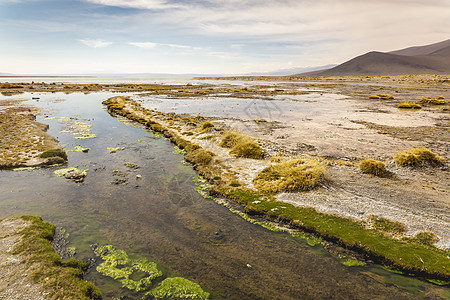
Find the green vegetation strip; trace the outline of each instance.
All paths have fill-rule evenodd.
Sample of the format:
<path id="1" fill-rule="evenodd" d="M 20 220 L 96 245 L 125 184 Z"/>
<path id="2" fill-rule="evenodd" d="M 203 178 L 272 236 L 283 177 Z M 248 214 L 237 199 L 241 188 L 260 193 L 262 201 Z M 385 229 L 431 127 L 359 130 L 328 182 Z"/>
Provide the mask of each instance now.
<path id="1" fill-rule="evenodd" d="M 22 216 L 21 219 L 28 221 L 32 224 L 22 230 L 23 238 L 19 244 L 17 244 L 14 250 L 14 254 L 22 255 L 26 257 L 29 264 L 38 265 L 38 268 L 32 268 L 34 274 L 30 274 L 36 282 L 42 284 L 48 293 L 48 299 L 101 299 L 100 292 L 93 284 L 82 279 L 83 274 L 82 270 L 85 266 L 84 262 L 73 259 L 62 261 L 58 254 L 54 250 L 51 242 L 55 233 L 55 226 L 49 223 L 43 221 L 41 217 L 33 216 Z"/>
<path id="2" fill-rule="evenodd" d="M 345 247 L 365 254 L 375 261 L 406 273 L 439 280 L 450 281 L 450 251 L 439 249 L 427 243 L 422 243 L 420 238 L 411 238 L 395 239 L 389 236 L 385 232 L 373 229 L 367 229 L 362 223 L 349 219 L 317 212 L 314 208 L 298 207 L 287 203 L 275 201 L 275 197 L 270 193 L 261 193 L 243 188 L 234 176 L 227 172 L 221 162 L 215 159 L 207 160 L 197 160 L 197 153 L 204 150 L 198 145 L 184 139 L 174 131 L 169 129 L 157 122 L 151 117 L 155 115 L 164 120 L 165 114 L 143 109 L 138 103 L 124 97 L 112 97 L 102 103 L 107 106 L 109 111 L 126 117 L 145 125 L 154 131 L 160 133 L 175 143 L 177 147 L 186 151 L 185 159 L 193 164 L 196 170 L 214 186 L 209 191 L 211 195 L 223 196 L 235 200 L 242 205 L 249 215 L 262 215 L 272 220 L 311 232 L 319 235 L 326 240 L 337 243 Z M 239 139 L 236 135 L 230 134 L 221 142 L 223 147 L 232 148 Z"/>

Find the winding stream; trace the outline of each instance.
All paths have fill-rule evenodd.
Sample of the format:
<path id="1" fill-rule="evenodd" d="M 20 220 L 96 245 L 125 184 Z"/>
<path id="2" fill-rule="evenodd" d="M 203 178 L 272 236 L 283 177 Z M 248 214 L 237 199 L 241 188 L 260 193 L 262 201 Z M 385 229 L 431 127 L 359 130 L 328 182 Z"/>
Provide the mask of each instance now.
<path id="1" fill-rule="evenodd" d="M 169 141 L 155 136 L 145 129 L 131 126 L 126 121 L 110 116 L 100 102 L 115 94 L 108 93 L 80 94 L 43 94 L 13 96 L 43 109 L 45 116 L 38 117 L 38 121 L 51 125 L 49 133 L 59 139 L 65 150 L 73 150 L 77 146 L 90 148 L 89 152 L 69 152 L 69 166 L 88 170 L 84 183 L 79 184 L 52 174 L 56 167 L 24 171 L 0 171 L 0 218 L 26 214 L 41 215 L 45 220 L 67 229 L 70 245 L 77 248 L 77 258 L 95 257 L 90 244 L 111 244 L 126 251 L 130 256 L 140 256 L 156 262 L 165 275 L 184 277 L 199 284 L 216 299 L 404 299 L 433 297 L 433 295 L 450 296 L 448 290 L 414 279 L 388 272 L 379 267 L 346 266 L 319 246 L 310 247 L 305 240 L 282 233 L 273 232 L 247 221 L 212 200 L 203 198 L 195 189 L 193 178 L 197 175 L 191 166 L 184 164 L 182 155 L 173 153 L 174 147 Z M 99 274 L 94 267 L 86 277 L 99 287 L 106 300 L 122 296 L 126 299 L 140 299 L 143 294 L 131 292 L 112 279 Z M 90 139 L 74 139 L 73 133 L 67 130 L 75 121 L 92 125 L 91 132 L 99 137 Z M 125 147 L 122 151 L 111 152 L 108 147 Z M 39 101 L 30 99 L 39 96 Z"/>

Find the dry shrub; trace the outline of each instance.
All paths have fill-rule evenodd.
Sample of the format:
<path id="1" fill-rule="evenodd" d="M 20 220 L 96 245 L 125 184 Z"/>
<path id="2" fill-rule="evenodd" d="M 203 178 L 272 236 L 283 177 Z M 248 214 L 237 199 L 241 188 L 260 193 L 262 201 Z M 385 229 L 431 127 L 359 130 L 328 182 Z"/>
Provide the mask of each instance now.
<path id="1" fill-rule="evenodd" d="M 383 162 L 372 159 L 367 159 L 360 162 L 359 167 L 363 173 L 366 173 L 378 176 L 384 175 L 386 172 L 385 165 Z"/>
<path id="2" fill-rule="evenodd" d="M 311 189 L 317 186 L 325 178 L 325 167 L 317 161 L 310 161 L 306 162 L 300 159 L 296 159 L 284 163 L 276 164 L 270 166 L 261 171 L 253 181 L 255 187 L 262 192 L 274 193 L 277 192 L 302 191 Z"/>
<path id="3" fill-rule="evenodd" d="M 394 157 L 394 161 L 401 166 L 415 166 L 423 164 L 439 165 L 444 163 L 444 159 L 434 153 L 428 149 L 424 148 L 416 148 L 404 151 L 399 153 Z"/>

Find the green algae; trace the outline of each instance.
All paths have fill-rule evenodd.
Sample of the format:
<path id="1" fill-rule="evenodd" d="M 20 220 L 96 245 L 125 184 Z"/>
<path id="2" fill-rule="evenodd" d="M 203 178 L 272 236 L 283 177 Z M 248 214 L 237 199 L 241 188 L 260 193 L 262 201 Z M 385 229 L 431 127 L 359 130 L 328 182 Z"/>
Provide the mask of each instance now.
<path id="1" fill-rule="evenodd" d="M 139 292 L 148 290 L 151 286 L 154 279 L 164 275 L 158 268 L 156 263 L 143 258 L 130 258 L 124 250 L 118 249 L 112 245 L 102 245 L 94 249 L 95 254 L 100 257 L 103 261 L 96 269 L 99 273 L 112 278 L 121 282 L 123 287 Z M 209 293 L 204 292 L 198 284 L 183 278 L 177 277 L 165 279 L 156 287 L 145 294 L 164 299 L 209 299 Z M 139 277 L 137 273 L 142 274 L 139 279 L 132 279 L 132 277 Z"/>
<path id="2" fill-rule="evenodd" d="M 81 173 L 86 176 L 87 174 L 88 169 L 84 170 L 81 170 L 75 167 L 68 167 L 70 168 L 66 168 L 53 171 L 55 172 L 53 173 L 59 177 L 63 177 L 73 172 Z"/>
<path id="3" fill-rule="evenodd" d="M 172 278 L 168 278 L 163 281 L 155 288 L 146 294 L 146 295 L 154 297 L 160 299 L 209 299 L 209 293 L 203 291 L 203 289 L 197 284 L 193 282 L 183 278 L 177 277 Z"/>
<path id="4" fill-rule="evenodd" d="M 124 250 L 118 249 L 111 245 L 106 245 L 102 246 L 99 246 L 94 250 L 96 255 L 101 257 L 104 261 L 95 269 L 100 273 L 104 275 L 120 281 L 124 287 L 138 292 L 146 290 L 151 284 L 153 279 L 162 276 L 162 272 L 158 270 L 156 263 L 143 259 L 130 259 Z M 148 275 L 138 280 L 134 280 L 130 278 L 136 270 L 143 272 Z"/>
<path id="5" fill-rule="evenodd" d="M 175 151 L 174 149 L 173 153 L 175 154 L 179 154 L 183 155 L 186 154 L 186 150 L 182 149 L 181 150 L 178 146 L 174 146 Z"/>
<path id="6" fill-rule="evenodd" d="M 82 152 L 86 153 L 91 149 L 89 148 L 84 148 L 81 146 L 76 146 L 74 148 L 76 149 L 72 150 L 68 150 L 65 152 Z"/>
<path id="7" fill-rule="evenodd" d="M 84 134 L 86 135 L 74 136 L 74 139 L 90 139 L 99 137 L 95 134 Z"/>
<path id="8" fill-rule="evenodd" d="M 125 147 L 107 147 L 107 151 L 108 150 L 112 152 L 115 152 L 125 150 Z"/>
<path id="9" fill-rule="evenodd" d="M 11 170 L 15 171 L 19 171 L 34 170 L 38 168 L 39 167 L 17 167 L 19 168 L 14 168 Z"/>

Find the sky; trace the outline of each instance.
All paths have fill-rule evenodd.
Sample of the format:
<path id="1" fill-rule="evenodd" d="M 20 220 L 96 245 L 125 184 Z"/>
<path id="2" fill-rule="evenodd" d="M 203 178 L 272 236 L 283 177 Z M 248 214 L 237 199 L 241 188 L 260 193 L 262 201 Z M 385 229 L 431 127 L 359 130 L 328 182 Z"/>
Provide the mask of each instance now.
<path id="1" fill-rule="evenodd" d="M 442 41 L 450 38 L 450 0 L 206 0 L 0 0 L 0 73 L 27 74 L 31 75 L 46 74 L 155 73 L 198 74 L 243 74 L 253 72 L 264 72 L 301 67 L 310 67 L 341 63 L 347 60 L 370 51 L 388 51 Z"/>

